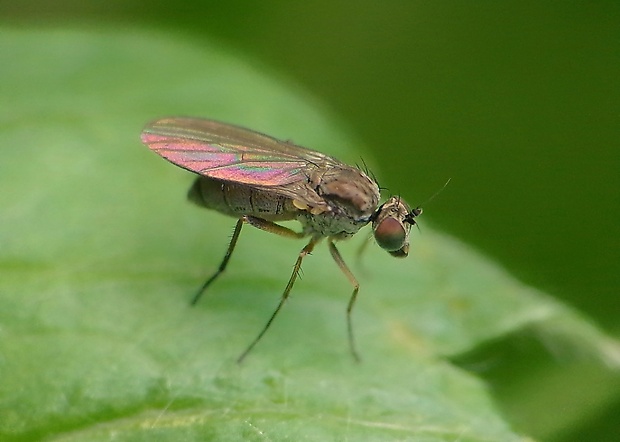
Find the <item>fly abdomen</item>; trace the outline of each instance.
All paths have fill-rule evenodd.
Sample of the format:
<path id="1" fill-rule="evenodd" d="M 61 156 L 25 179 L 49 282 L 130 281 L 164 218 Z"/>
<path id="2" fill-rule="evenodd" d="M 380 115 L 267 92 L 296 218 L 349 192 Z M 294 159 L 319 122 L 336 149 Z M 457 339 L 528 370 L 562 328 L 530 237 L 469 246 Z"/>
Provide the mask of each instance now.
<path id="1" fill-rule="evenodd" d="M 272 221 L 295 219 L 298 210 L 287 197 L 269 192 L 269 190 L 256 188 L 251 186 L 203 177 L 198 177 L 188 192 L 188 198 L 193 202 L 201 206 L 238 218 L 245 215 L 253 216 Z"/>

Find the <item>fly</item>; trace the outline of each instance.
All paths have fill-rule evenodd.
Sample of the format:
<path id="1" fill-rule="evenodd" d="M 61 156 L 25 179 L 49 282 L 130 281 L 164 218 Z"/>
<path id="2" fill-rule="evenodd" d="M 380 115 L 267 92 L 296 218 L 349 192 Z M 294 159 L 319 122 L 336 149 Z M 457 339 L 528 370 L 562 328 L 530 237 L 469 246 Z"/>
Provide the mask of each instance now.
<path id="1" fill-rule="evenodd" d="M 246 223 L 264 231 L 291 238 L 311 237 L 309 242 L 301 249 L 288 282 L 276 308 L 263 328 L 238 359 L 240 363 L 262 338 L 285 303 L 298 276 L 304 257 L 312 252 L 317 243 L 326 237 L 331 256 L 354 288 L 346 309 L 349 345 L 354 358 L 359 360 L 353 333 L 351 314 L 359 291 L 359 283 L 346 264 L 334 242 L 351 237 L 370 222 L 376 242 L 394 257 L 408 256 L 410 231 L 422 211 L 421 207 L 412 209 L 399 197 L 393 196 L 379 206 L 379 185 L 361 170 L 343 163 L 333 157 L 247 129 L 207 119 L 174 117 L 159 119 L 147 124 L 142 133 L 142 141 L 153 151 L 172 163 L 198 175 L 188 194 L 189 199 L 199 205 L 238 219 L 229 246 L 218 269 L 201 287 L 192 300 L 193 305 L 225 269 L 234 250 L 242 228 Z M 299 233 L 277 223 L 285 220 L 298 220 L 303 228 Z"/>

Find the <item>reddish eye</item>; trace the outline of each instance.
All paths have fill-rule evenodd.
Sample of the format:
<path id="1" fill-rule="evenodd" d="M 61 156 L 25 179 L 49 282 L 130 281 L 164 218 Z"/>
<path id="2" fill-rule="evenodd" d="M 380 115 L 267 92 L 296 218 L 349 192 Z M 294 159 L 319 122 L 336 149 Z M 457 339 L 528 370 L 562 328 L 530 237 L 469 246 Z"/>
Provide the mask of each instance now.
<path id="1" fill-rule="evenodd" d="M 380 247 L 390 252 L 395 252 L 400 250 L 404 245 L 406 237 L 406 233 L 401 223 L 396 219 L 388 217 L 384 219 L 375 227 L 374 232 L 375 239 Z"/>

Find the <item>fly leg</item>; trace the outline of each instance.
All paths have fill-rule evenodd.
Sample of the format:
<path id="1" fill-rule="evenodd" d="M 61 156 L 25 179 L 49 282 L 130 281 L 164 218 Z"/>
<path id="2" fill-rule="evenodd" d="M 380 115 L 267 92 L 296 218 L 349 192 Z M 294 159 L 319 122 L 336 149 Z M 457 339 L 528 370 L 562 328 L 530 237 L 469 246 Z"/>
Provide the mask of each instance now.
<path id="1" fill-rule="evenodd" d="M 260 340 L 267 331 L 288 298 L 291 290 L 299 274 L 302 262 L 304 257 L 311 253 L 320 238 L 312 238 L 304 248 L 300 252 L 294 266 L 293 271 L 286 286 L 279 302 L 276 308 L 263 328 L 257 336 L 239 357 L 237 361 L 240 364 Z M 246 221 L 256 227 L 266 231 L 288 237 L 292 237 L 299 238 L 305 235 L 302 233 L 298 233 L 292 230 L 274 223 L 254 217 L 246 216 Z"/>
<path id="2" fill-rule="evenodd" d="M 194 296 L 191 302 L 192 305 L 195 305 L 204 293 L 206 290 L 225 269 L 235 247 L 241 231 L 244 221 L 243 217 L 237 221 L 237 222 L 230 241 L 228 248 L 224 257 L 217 271 L 209 278 L 205 282 Z"/>
<path id="3" fill-rule="evenodd" d="M 344 261 L 340 253 L 336 247 L 331 237 L 328 241 L 330 253 L 338 266 L 345 275 L 354 288 L 354 289 L 347 306 L 347 325 L 350 350 L 354 358 L 358 362 L 360 362 L 360 357 L 357 351 L 353 331 L 351 313 L 356 300 L 359 289 L 359 283 Z"/>
<path id="4" fill-rule="evenodd" d="M 305 236 L 303 233 L 299 233 L 287 228 L 271 222 L 258 218 L 250 216 L 244 216 L 237 221 L 226 253 L 218 269 L 201 287 L 194 296 L 191 302 L 191 305 L 195 305 L 199 300 L 207 289 L 226 268 L 241 232 L 244 222 L 251 224 L 253 226 L 265 231 L 287 237 L 298 238 Z"/>
<path id="5" fill-rule="evenodd" d="M 243 221 L 259 229 L 285 237 L 296 239 L 302 238 L 307 235 L 302 232 L 297 232 L 293 230 L 270 221 L 264 220 L 264 219 L 248 215 L 243 217 L 240 221 Z"/>

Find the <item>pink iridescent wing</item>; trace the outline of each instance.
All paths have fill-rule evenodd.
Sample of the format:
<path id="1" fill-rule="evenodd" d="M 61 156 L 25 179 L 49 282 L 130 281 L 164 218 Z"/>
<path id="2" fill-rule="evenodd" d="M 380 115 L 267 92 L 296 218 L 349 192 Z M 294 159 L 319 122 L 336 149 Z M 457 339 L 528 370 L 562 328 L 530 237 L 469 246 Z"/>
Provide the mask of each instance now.
<path id="1" fill-rule="evenodd" d="M 171 162 L 185 169 L 210 178 L 264 187 L 278 187 L 305 183 L 311 171 L 320 167 L 333 166 L 342 166 L 347 167 L 332 157 L 286 142 L 278 140 L 263 134 L 238 127 L 206 119 L 190 118 L 164 118 L 149 123 L 142 132 L 142 141 L 152 150 Z"/>

